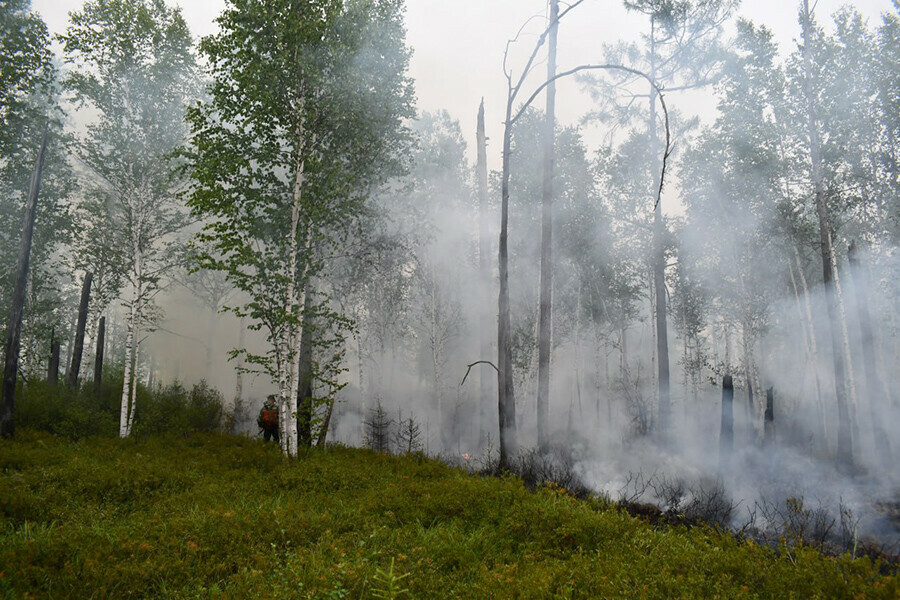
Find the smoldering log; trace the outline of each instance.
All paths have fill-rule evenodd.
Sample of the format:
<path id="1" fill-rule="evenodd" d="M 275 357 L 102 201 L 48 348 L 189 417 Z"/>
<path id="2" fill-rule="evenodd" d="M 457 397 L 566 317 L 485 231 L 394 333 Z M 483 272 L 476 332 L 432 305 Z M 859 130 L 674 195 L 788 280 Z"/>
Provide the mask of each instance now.
<path id="1" fill-rule="evenodd" d="M 95 388 L 99 389 L 102 380 L 102 376 L 104 355 L 105 331 L 105 316 L 100 318 L 98 328 L 96 353 L 94 371 L 94 382 Z"/>
<path id="2" fill-rule="evenodd" d="M 0 392 L 0 436 L 9 437 L 14 436 L 14 420 L 13 416 L 21 327 L 29 268 L 37 201 L 41 185 L 41 178 L 46 156 L 49 127 L 49 122 L 44 129 L 40 148 L 36 160 L 27 200 L 18 260 L 16 268 L 16 280 L 12 298 L 12 306 L 8 325 L 3 382 Z"/>
<path id="3" fill-rule="evenodd" d="M 88 271 L 85 275 L 81 295 L 72 359 L 69 369 L 67 379 L 67 385 L 73 388 L 77 386 L 82 357 L 90 294 L 90 290 L 93 276 L 92 272 Z"/>
<path id="4" fill-rule="evenodd" d="M 733 448 L 734 439 L 733 428 L 733 404 L 734 392 L 732 375 L 724 375 L 722 382 L 722 407 L 720 437 L 720 473 L 725 473 L 730 465 Z"/>

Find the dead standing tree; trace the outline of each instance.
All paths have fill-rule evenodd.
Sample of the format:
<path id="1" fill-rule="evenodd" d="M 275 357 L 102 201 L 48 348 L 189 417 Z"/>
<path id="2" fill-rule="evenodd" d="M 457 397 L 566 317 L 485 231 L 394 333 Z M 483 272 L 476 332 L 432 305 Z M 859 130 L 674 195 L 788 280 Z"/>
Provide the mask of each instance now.
<path id="1" fill-rule="evenodd" d="M 31 248 L 36 212 L 37 201 L 41 185 L 41 176 L 46 157 L 49 127 L 49 123 L 44 129 L 41 145 L 36 161 L 26 205 L 20 249 L 16 272 L 17 274 L 8 329 L 2 389 L 0 393 L 0 437 L 10 437 L 14 435 L 14 419 L 13 414 L 22 318 L 29 269 Z"/>
<path id="2" fill-rule="evenodd" d="M 67 385 L 71 388 L 77 387 L 79 374 L 82 360 L 85 332 L 88 314 L 88 309 L 91 285 L 93 277 L 93 273 L 89 270 L 85 275 L 83 282 L 76 329 L 76 334 L 71 361 L 67 375 Z"/>
<path id="3" fill-rule="evenodd" d="M 538 447 L 540 452 L 547 452 L 549 448 L 549 413 L 550 363 L 552 326 L 552 238 L 554 153 L 555 101 L 556 88 L 554 79 L 556 74 L 557 44 L 559 5 L 558 0 L 549 0 L 551 26 L 549 30 L 547 79 L 550 83 L 546 89 L 545 129 L 543 135 L 544 152 L 542 170 L 542 210 L 541 233 L 540 286 L 538 352 L 538 377 L 537 418 Z"/>
<path id="4" fill-rule="evenodd" d="M 663 111 L 666 138 L 654 208 L 658 208 L 665 179 L 666 164 L 670 153 L 670 134 L 668 113 L 661 89 L 651 77 L 639 70 L 617 64 L 583 64 L 548 78 L 523 102 L 514 114 L 513 107 L 533 66 L 539 51 L 550 33 L 564 16 L 581 4 L 585 0 L 577 0 L 558 15 L 541 34 L 519 78 L 514 85 L 512 74 L 507 68 L 507 61 L 511 44 L 516 42 L 522 30 L 507 45 L 503 61 L 503 69 L 508 85 L 508 91 L 502 148 L 501 201 L 501 228 L 499 237 L 498 364 L 498 408 L 499 412 L 500 468 L 508 468 L 510 459 L 517 451 L 515 401 L 512 370 L 511 325 L 508 276 L 508 228 L 511 138 L 514 125 L 536 98 L 556 81 L 584 71 L 605 70 L 629 73 L 647 81 L 652 87 Z"/>
<path id="5" fill-rule="evenodd" d="M 486 303 L 490 297 L 492 281 L 490 258 L 489 224 L 488 215 L 488 182 L 486 141 L 483 97 L 478 110 L 476 135 L 477 145 L 476 173 L 479 211 L 479 267 L 481 290 L 481 301 Z M 480 387 L 479 447 L 483 447 L 487 442 L 488 436 L 487 410 L 491 393 L 490 375 L 481 374 Z M 484 310 L 481 313 L 481 356 L 491 355 L 490 318 L 488 311 Z"/>

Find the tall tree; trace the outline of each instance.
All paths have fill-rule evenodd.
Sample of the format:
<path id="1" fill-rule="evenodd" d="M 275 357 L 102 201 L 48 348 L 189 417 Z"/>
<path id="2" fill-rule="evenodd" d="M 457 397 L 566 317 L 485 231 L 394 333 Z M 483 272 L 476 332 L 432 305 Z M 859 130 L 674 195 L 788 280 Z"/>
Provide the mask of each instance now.
<path id="1" fill-rule="evenodd" d="M 552 327 L 552 266 L 553 194 L 555 105 L 556 88 L 555 84 L 559 5 L 558 0 L 549 0 L 549 16 L 550 24 L 548 40 L 547 77 L 546 101 L 543 149 L 544 155 L 542 169 L 542 199 L 539 326 L 538 353 L 538 382 L 537 415 L 538 446 L 541 451 L 547 451 L 549 444 L 549 421 L 550 363 Z"/>
<path id="2" fill-rule="evenodd" d="M 236 312 L 253 320 L 252 328 L 265 329 L 271 349 L 263 356 L 247 355 L 277 381 L 281 406 L 283 451 L 296 456 L 301 333 L 303 329 L 306 284 L 347 236 L 363 228 L 369 196 L 390 176 L 403 170 L 401 155 L 409 135 L 401 122 L 412 115 L 412 86 L 406 75 L 409 53 L 405 45 L 401 0 L 316 0 L 230 0 L 218 21 L 220 32 L 200 42 L 213 74 L 209 101 L 192 109 L 188 117 L 193 134 L 188 156 L 195 184 L 187 198 L 193 213 L 206 221 L 199 239 L 213 249 L 202 254 L 202 266 L 225 271 L 230 281 L 250 299 Z"/>
<path id="3" fill-rule="evenodd" d="M 0 437 L 11 437 L 14 433 L 14 419 L 13 415 L 15 391 L 18 368 L 18 360 L 21 324 L 25 298 L 25 288 L 28 280 L 30 259 L 37 204 L 41 183 L 41 177 L 47 150 L 48 131 L 45 129 L 36 159 L 23 222 L 19 255 L 16 266 L 16 279 L 7 331 L 5 350 L 5 357 L 2 386 L 0 393 Z"/>
<path id="4" fill-rule="evenodd" d="M 813 16 L 808 0 L 802 0 L 800 10 L 802 71 L 800 76 L 803 88 L 810 170 L 809 178 L 813 188 L 818 225 L 828 319 L 831 337 L 835 395 L 838 412 L 838 463 L 849 470 L 853 465 L 852 424 L 845 377 L 847 373 L 841 332 L 838 325 L 842 319 L 835 284 L 835 258 L 832 243 L 832 223 L 827 202 L 821 138 L 822 132 L 818 102 L 820 84 L 816 76 L 817 67 L 822 61 L 815 60 L 817 50 L 822 51 L 821 37 L 814 26 Z"/>
<path id="5" fill-rule="evenodd" d="M 31 377 L 46 359 L 46 350 L 53 330 L 60 331 L 67 325 L 71 311 L 66 309 L 68 272 L 59 257 L 71 234 L 71 217 L 68 199 L 74 188 L 63 125 L 64 115 L 58 104 L 58 73 L 53 60 L 48 29 L 38 14 L 32 10 L 30 0 L 10 0 L 0 4 L 0 233 L 0 278 L 0 314 L 7 315 L 11 304 L 22 219 L 33 171 L 35 151 L 48 120 L 50 124 L 47 159 L 42 175 L 41 199 L 38 204 L 22 324 L 21 367 L 26 377 Z"/>
<path id="6" fill-rule="evenodd" d="M 485 122 L 484 101 L 482 97 L 477 116 L 476 143 L 476 185 L 478 201 L 479 261 L 479 276 L 480 292 L 478 306 L 481 330 L 481 358 L 485 359 L 490 356 L 492 347 L 491 336 L 492 320 L 487 306 L 491 293 L 493 279 L 491 269 L 489 227 L 488 175 L 487 162 L 487 139 L 485 131 Z M 492 372 L 482 369 L 479 379 L 481 395 L 479 405 L 479 447 L 483 447 L 488 438 L 488 410 L 492 393 Z"/>
<path id="7" fill-rule="evenodd" d="M 643 36 L 643 49 L 631 44 L 609 49 L 610 60 L 648 72 L 650 81 L 671 93 L 706 86 L 715 80 L 720 64 L 719 51 L 721 28 L 739 4 L 739 0 L 625 0 L 625 8 L 648 16 L 649 32 Z M 659 413 L 658 432 L 662 441 L 666 441 L 671 417 L 669 344 L 668 337 L 666 274 L 667 253 L 667 235 L 660 202 L 655 197 L 660 181 L 659 116 L 657 112 L 657 90 L 652 84 L 647 94 L 649 111 L 637 113 L 629 110 L 620 111 L 629 121 L 637 116 L 645 119 L 649 142 L 648 179 L 653 200 L 653 238 L 652 259 L 654 313 L 656 333 L 657 384 Z"/>
<path id="8" fill-rule="evenodd" d="M 72 13 L 70 26 L 60 38 L 71 69 L 64 82 L 78 105 L 91 108 L 96 117 L 89 123 L 79 145 L 81 159 L 90 169 L 90 179 L 86 184 L 93 196 L 100 198 L 111 228 L 103 233 L 104 243 L 109 243 L 125 268 L 122 275 L 132 289 L 125 303 L 128 310 L 125 350 L 125 374 L 121 398 L 120 437 L 129 436 L 133 423 L 142 329 L 149 327 L 156 313 L 154 299 L 179 256 L 170 246 L 185 220 L 174 193 L 179 181 L 173 181 L 168 157 L 185 140 L 186 130 L 183 119 L 187 105 L 197 94 L 197 78 L 190 33 L 179 9 L 168 7 L 163 0 L 88 0 L 79 12 Z"/>
<path id="9" fill-rule="evenodd" d="M 703 130 L 683 159 L 683 189 L 688 218 L 681 238 L 685 256 L 680 256 L 679 272 L 693 272 L 717 316 L 731 326 L 740 326 L 743 344 L 742 361 L 744 378 L 758 394 L 756 344 L 768 325 L 769 306 L 778 291 L 785 264 L 784 256 L 792 249 L 791 228 L 779 222 L 787 202 L 788 170 L 782 159 L 785 153 L 785 85 L 783 71 L 777 63 L 777 50 L 771 31 L 742 20 L 738 24 L 732 52 L 725 62 L 720 85 L 719 116 L 713 124 Z M 763 413 L 755 409 L 753 424 L 761 429 Z"/>

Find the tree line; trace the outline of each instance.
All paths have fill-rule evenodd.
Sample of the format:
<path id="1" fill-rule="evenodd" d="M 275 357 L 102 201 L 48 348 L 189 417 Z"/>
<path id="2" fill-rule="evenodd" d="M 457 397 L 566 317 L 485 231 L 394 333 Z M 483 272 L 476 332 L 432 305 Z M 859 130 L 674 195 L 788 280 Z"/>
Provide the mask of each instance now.
<path id="1" fill-rule="evenodd" d="M 108 356 L 123 369 L 121 436 L 131 430 L 144 339 L 161 326 L 161 298 L 176 284 L 192 289 L 208 307 L 212 333 L 217 312 L 229 311 L 266 344 L 261 352 L 239 342 L 233 353 L 239 398 L 242 372 L 263 373 L 278 392 L 285 453 L 324 442 L 329 432 L 361 432 L 370 407 L 401 399 L 430 417 L 441 450 L 480 450 L 498 436 L 501 464 L 515 454 L 522 438 L 545 450 L 621 424 L 669 449 L 683 442 L 688 416 L 720 410 L 704 404 L 713 382 L 729 377 L 746 393 L 747 440 L 762 440 L 768 406 L 765 389 L 776 383 L 784 427 L 849 469 L 859 460 L 892 460 L 885 417 L 895 417 L 900 399 L 886 378 L 900 356 L 895 305 L 900 179 L 900 6 L 896 1 L 873 27 L 851 6 L 821 20 L 806 0 L 799 2 L 796 48 L 778 49 L 770 29 L 737 17 L 737 1 L 626 0 L 646 24 L 637 41 L 610 44 L 578 65 L 557 65 L 556 48 L 586 0 L 561 7 L 553 0 L 527 62 L 518 66 L 508 52 L 503 65 L 509 92 L 505 108 L 479 105 L 474 165 L 458 122 L 445 111 L 416 114 L 401 0 L 230 0 L 217 20 L 219 32 L 194 43 L 180 11 L 161 0 L 87 0 L 59 37 L 62 65 L 52 53 L 50 33 L 26 0 L 4 2 L 0 152 L 2 301 L 10 311 L 22 215 L 40 132 L 50 124 L 23 315 L 19 370 L 25 382 L 46 372 L 53 340 L 75 341 L 78 290 L 90 279 L 84 338 L 96 343 L 101 318 L 109 315 Z M 555 118 L 556 81 L 573 78 L 595 106 L 578 125 L 560 125 Z M 489 173 L 484 119 L 504 120 L 499 172 Z M 701 120 L 681 108 L 698 89 L 715 99 L 715 116 Z M 587 143 L 587 127 L 606 132 L 600 144 Z M 792 382 L 779 363 L 786 356 L 797 368 Z"/>

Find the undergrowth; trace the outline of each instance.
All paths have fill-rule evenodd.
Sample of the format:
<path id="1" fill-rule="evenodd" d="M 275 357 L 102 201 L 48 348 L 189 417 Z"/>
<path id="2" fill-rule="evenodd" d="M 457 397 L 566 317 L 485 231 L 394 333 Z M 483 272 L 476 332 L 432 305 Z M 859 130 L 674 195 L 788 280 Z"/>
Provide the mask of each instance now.
<path id="1" fill-rule="evenodd" d="M 75 440 L 91 436 L 118 436 L 123 374 L 114 372 L 104 378 L 99 388 L 89 382 L 74 390 L 61 383 L 54 385 L 41 381 L 30 382 L 17 390 L 14 414 L 16 426 L 49 432 Z M 229 428 L 229 416 L 223 407 L 223 398 L 217 390 L 202 382 L 188 389 L 177 382 L 150 388 L 138 383 L 136 402 L 136 414 L 133 435 L 140 436 L 179 432 L 209 432 Z"/>
<path id="2" fill-rule="evenodd" d="M 275 445 L 221 434 L 149 436 L 128 440 L 98 437 L 76 440 L 20 429 L 16 440 L 0 441 L 0 597 L 217 598 L 715 598 L 897 598 L 900 594 L 898 579 L 879 575 L 877 565 L 866 559 L 829 558 L 806 546 L 772 549 L 708 527 L 656 527 L 603 500 L 579 500 L 557 485 L 539 485 L 533 493 L 517 477 L 479 478 L 416 454 L 400 457 L 338 446 L 306 453 L 294 461 L 284 459 Z"/>

